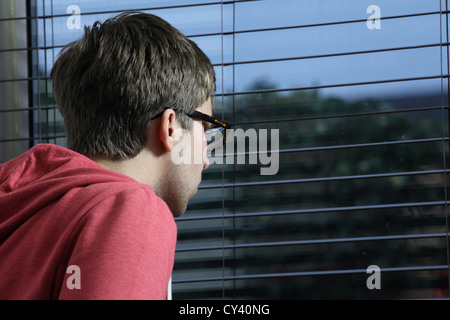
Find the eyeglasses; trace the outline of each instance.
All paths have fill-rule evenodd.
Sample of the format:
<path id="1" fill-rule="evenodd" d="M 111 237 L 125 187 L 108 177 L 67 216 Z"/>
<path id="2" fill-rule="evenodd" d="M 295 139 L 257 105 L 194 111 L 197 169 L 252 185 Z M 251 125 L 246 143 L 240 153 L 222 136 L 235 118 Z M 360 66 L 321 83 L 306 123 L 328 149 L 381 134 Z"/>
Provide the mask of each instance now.
<path id="1" fill-rule="evenodd" d="M 186 115 L 190 117 L 195 120 L 199 120 L 212 124 L 209 128 L 205 129 L 205 133 L 207 144 L 207 151 L 211 151 L 218 147 L 222 146 L 226 140 L 226 130 L 231 128 L 232 126 L 231 124 L 220 120 L 214 117 L 204 113 L 197 111 L 191 113 Z"/>
<path id="2" fill-rule="evenodd" d="M 187 113 L 181 110 L 173 109 L 171 110 L 182 112 L 192 119 L 201 121 L 206 122 L 212 125 L 204 130 L 205 134 L 207 143 L 207 151 L 211 151 L 218 147 L 222 146 L 226 140 L 226 130 L 231 128 L 232 124 L 219 120 L 214 117 L 204 113 L 197 111 L 191 113 Z M 151 118 L 152 120 L 162 115 L 165 110 L 159 113 L 155 116 Z"/>

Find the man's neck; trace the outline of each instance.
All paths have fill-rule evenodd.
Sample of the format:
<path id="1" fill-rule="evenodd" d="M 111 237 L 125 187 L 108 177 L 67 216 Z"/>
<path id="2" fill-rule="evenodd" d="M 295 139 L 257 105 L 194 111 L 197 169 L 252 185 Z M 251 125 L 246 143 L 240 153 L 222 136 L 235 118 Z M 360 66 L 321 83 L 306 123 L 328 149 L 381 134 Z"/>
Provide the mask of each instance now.
<path id="1" fill-rule="evenodd" d="M 123 174 L 139 182 L 150 186 L 154 188 L 157 186 L 159 178 L 160 178 L 161 170 L 160 170 L 156 160 L 149 152 L 141 151 L 136 157 L 129 159 L 124 160 L 116 161 L 100 158 L 91 159 L 102 167 L 108 170 Z"/>

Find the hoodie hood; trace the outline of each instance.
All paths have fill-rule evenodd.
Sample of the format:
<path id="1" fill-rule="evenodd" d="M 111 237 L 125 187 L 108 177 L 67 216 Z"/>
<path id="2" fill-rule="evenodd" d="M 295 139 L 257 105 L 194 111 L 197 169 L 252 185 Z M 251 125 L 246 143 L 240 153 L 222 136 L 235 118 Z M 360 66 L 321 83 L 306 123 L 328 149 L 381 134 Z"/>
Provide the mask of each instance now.
<path id="1" fill-rule="evenodd" d="M 43 144 L 35 147 L 0 167 L 0 299 L 74 299 L 81 300 L 100 299 L 104 300 L 129 299 L 164 299 L 167 295 L 167 286 L 173 268 L 177 231 L 173 216 L 165 202 L 155 194 L 153 188 L 124 175 L 105 169 L 90 159 L 77 153 L 55 145 Z M 82 291 L 69 285 L 73 275 L 73 266 L 81 270 Z"/>
<path id="2" fill-rule="evenodd" d="M 59 146 L 48 144 L 39 144 L 18 157 L 0 166 L 0 245 L 17 228 L 39 211 L 61 197 L 72 189 L 98 183 L 135 181 L 131 178 L 105 169 L 88 158 L 75 152 Z"/>

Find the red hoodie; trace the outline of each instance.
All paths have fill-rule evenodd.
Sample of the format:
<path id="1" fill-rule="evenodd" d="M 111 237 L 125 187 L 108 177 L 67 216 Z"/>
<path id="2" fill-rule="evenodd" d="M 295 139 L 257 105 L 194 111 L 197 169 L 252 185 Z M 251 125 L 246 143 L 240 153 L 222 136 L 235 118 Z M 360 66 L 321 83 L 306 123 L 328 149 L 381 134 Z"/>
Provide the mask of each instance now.
<path id="1" fill-rule="evenodd" d="M 168 283 L 172 272 L 177 232 L 174 218 L 165 202 L 155 194 L 153 189 L 124 175 L 107 170 L 82 155 L 55 145 L 41 144 L 12 160 L 0 166 L 0 299 L 166 299 Z"/>

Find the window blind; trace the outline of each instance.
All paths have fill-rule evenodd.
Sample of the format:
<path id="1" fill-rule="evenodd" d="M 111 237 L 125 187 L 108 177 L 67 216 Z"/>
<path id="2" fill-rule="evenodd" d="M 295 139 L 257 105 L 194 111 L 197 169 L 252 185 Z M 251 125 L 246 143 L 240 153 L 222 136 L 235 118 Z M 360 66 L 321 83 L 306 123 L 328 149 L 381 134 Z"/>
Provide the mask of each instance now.
<path id="1" fill-rule="evenodd" d="M 172 282 L 174 299 L 306 299 L 449 298 L 449 278 L 447 172 L 449 129 L 448 104 L 449 72 L 448 1 L 376 1 L 347 0 L 339 1 L 273 0 L 251 1 L 151 1 L 70 1 L 26 0 L 5 2 L 17 9 L 12 14 L 0 16 L 0 30 L 17 38 L 13 41 L 0 40 L 0 58 L 4 61 L 20 61 L 21 69 L 0 69 L 0 85 L 2 92 L 0 114 L 2 120 L 0 132 L 1 161 L 6 161 L 37 143 L 47 142 L 65 145 L 63 124 L 54 102 L 48 76 L 56 56 L 63 46 L 81 36 L 83 29 L 68 29 L 67 22 L 74 12 L 66 12 L 70 5 L 79 6 L 81 23 L 88 25 L 128 10 L 149 12 L 161 16 L 183 32 L 204 50 L 214 65 L 217 77 L 214 113 L 244 131 L 279 130 L 279 148 L 271 153 L 278 156 L 279 168 L 274 175 L 261 175 L 262 163 L 250 164 L 250 156 L 266 154 L 264 149 L 250 150 L 248 140 L 243 154 L 246 163 L 237 163 L 239 151 L 225 149 L 226 157 L 231 163 L 214 163 L 204 174 L 198 193 L 190 202 L 186 214 L 176 219 L 179 234 Z M 379 266 L 381 289 L 368 288 L 369 266 Z"/>

